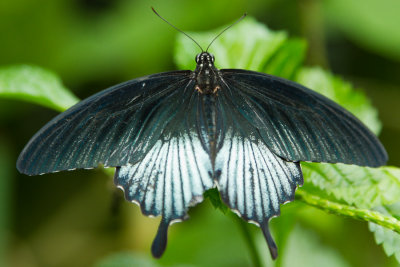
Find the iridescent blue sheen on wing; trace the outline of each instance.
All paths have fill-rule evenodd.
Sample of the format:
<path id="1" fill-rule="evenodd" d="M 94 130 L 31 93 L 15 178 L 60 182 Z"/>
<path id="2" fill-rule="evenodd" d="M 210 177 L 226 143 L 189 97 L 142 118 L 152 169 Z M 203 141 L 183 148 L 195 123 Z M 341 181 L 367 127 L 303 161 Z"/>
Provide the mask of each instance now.
<path id="1" fill-rule="evenodd" d="M 189 86 L 192 93 L 194 84 L 190 84 L 190 71 L 176 71 L 147 76 L 120 84 L 98 93 L 80 102 L 65 112 L 60 114 L 48 123 L 37 133 L 32 138 L 21 153 L 17 163 L 18 170 L 24 174 L 33 175 L 80 168 L 94 168 L 101 164 L 105 166 L 121 166 L 140 161 L 147 153 L 159 138 L 168 122 L 173 119 L 177 111 L 182 108 L 182 93 Z"/>
<path id="2" fill-rule="evenodd" d="M 221 70 L 222 88 L 226 93 L 232 104 L 253 126 L 257 128 L 264 142 L 272 152 L 290 161 L 307 161 L 352 164 L 375 167 L 385 164 L 387 160 L 387 153 L 375 135 L 354 116 L 337 104 L 325 97 L 296 83 L 278 77 L 251 71 L 232 69 Z"/>

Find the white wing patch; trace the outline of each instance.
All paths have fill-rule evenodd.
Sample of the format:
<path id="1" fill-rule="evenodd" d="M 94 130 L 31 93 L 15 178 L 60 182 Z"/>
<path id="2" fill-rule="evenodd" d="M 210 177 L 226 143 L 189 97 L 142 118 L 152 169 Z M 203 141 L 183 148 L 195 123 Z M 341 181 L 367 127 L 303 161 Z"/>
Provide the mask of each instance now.
<path id="1" fill-rule="evenodd" d="M 223 199 L 230 208 L 238 212 L 245 220 L 254 222 L 259 225 L 273 216 L 279 215 L 280 210 L 279 208 L 280 204 L 293 200 L 296 187 L 302 184 L 303 180 L 301 170 L 299 163 L 289 162 L 282 159 L 274 154 L 266 147 L 264 143 L 257 138 L 253 140 L 234 134 L 231 131 L 227 133 L 224 144 L 217 156 L 216 161 L 216 169 L 220 170 L 220 175 L 218 179 L 219 190 Z"/>
<path id="2" fill-rule="evenodd" d="M 210 159 L 208 155 L 203 149 L 196 132 L 184 131 L 182 134 L 158 141 L 147 154 L 144 159 L 133 165 L 118 167 L 115 175 L 114 182 L 119 188 L 123 189 L 127 200 L 137 203 L 145 215 L 157 216 L 161 215 L 162 219 L 155 238 L 152 245 L 152 253 L 154 257 L 159 258 L 165 250 L 167 242 L 167 236 L 168 228 L 171 223 L 181 221 L 187 218 L 187 212 L 189 207 L 195 205 L 203 200 L 203 193 L 214 185 L 212 177 L 212 168 Z"/>
<path id="3" fill-rule="evenodd" d="M 280 204 L 293 200 L 296 187 L 303 184 L 303 180 L 300 163 L 288 162 L 273 154 L 259 138 L 253 137 L 248 138 L 234 133 L 231 130 L 227 132 L 224 143 L 216 158 L 216 168 L 220 174 L 217 178 L 220 193 L 223 200 L 229 207 L 244 219 L 261 227 L 269 247 L 271 254 L 274 259 L 277 257 L 277 247 L 269 231 L 268 223 L 270 218 L 280 214 Z"/>
<path id="4" fill-rule="evenodd" d="M 214 183 L 210 175 L 212 169 L 210 160 L 208 154 L 202 149 L 201 144 L 195 136 L 184 134 L 180 137 L 173 137 L 166 141 L 161 139 L 156 143 L 143 160 L 133 165 L 123 166 L 118 169 L 115 175 L 115 184 L 124 190 L 126 199 L 140 205 L 142 211 L 145 215 L 162 216 L 164 220 L 170 221 L 181 220 L 185 219 L 188 208 L 202 201 L 204 192 L 212 187 Z"/>

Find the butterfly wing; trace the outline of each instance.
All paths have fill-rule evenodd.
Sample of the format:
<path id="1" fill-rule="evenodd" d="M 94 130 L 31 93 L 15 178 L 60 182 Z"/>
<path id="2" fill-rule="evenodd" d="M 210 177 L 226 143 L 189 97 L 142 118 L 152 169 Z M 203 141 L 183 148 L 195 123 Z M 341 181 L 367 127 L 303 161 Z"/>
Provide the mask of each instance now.
<path id="1" fill-rule="evenodd" d="M 168 226 L 173 222 L 185 220 L 188 208 L 195 205 L 203 200 L 203 193 L 214 185 L 212 174 L 212 165 L 209 154 L 205 147 L 203 136 L 204 122 L 198 114 L 202 112 L 203 106 L 200 96 L 194 89 L 194 84 L 181 95 L 182 99 L 174 117 L 165 127 L 162 135 L 142 160 L 134 164 L 118 167 L 115 176 L 115 184 L 124 190 L 126 199 L 139 204 L 144 215 L 157 216 L 161 215 L 162 219 L 155 239 L 152 246 L 152 253 L 157 258 L 162 255 L 166 247 Z"/>
<path id="2" fill-rule="evenodd" d="M 65 112 L 61 113 L 43 127 L 29 142 L 21 153 L 17 162 L 17 167 L 20 172 L 30 175 L 34 175 L 78 168 L 93 168 L 101 164 L 105 166 L 121 166 L 140 161 L 157 141 L 166 125 L 176 114 L 182 99 L 182 94 L 190 84 L 190 71 L 177 71 L 152 75 L 122 83 L 100 92 L 80 102 Z"/>
<path id="3" fill-rule="evenodd" d="M 124 191 L 126 199 L 139 204 L 143 213 L 147 215 L 162 216 L 160 226 L 152 247 L 153 256 L 160 257 L 165 250 L 168 226 L 173 222 L 186 219 L 188 208 L 202 201 L 204 192 L 213 186 L 211 161 L 207 149 L 204 129 L 204 120 L 197 114 L 203 112 L 204 105 L 200 103 L 200 97 L 194 88 L 196 83 L 191 78 L 191 71 L 178 71 L 152 75 L 127 82 L 107 89 L 81 102 L 55 118 L 42 128 L 29 142 L 18 159 L 17 166 L 21 172 L 31 175 L 80 168 L 93 168 L 100 164 L 117 167 L 114 183 Z"/>
<path id="4" fill-rule="evenodd" d="M 257 129 L 246 119 L 242 115 L 238 109 L 232 104 L 235 100 L 239 101 L 239 99 L 231 99 L 232 95 L 222 86 L 219 96 L 219 107 L 224 135 L 224 140 L 218 152 L 215 165 L 218 184 L 222 199 L 229 207 L 247 221 L 254 223 L 262 228 L 263 232 L 268 244 L 271 254 L 274 259 L 277 257 L 277 248 L 270 234 L 268 226 L 269 218 L 280 215 L 280 204 L 293 200 L 296 187 L 303 184 L 303 178 L 299 162 L 290 162 L 283 159 L 273 153 L 264 143 Z"/>
<path id="5" fill-rule="evenodd" d="M 232 105 L 240 112 L 241 116 L 257 128 L 262 139 L 269 149 L 277 155 L 291 161 L 306 161 L 353 164 L 375 167 L 385 164 L 387 160 L 387 155 L 385 150 L 373 133 L 368 129 L 355 117 L 337 104 L 325 97 L 296 83 L 277 77 L 261 73 L 243 70 L 227 70 L 221 70 L 222 77 L 221 81 L 225 87 Z"/>

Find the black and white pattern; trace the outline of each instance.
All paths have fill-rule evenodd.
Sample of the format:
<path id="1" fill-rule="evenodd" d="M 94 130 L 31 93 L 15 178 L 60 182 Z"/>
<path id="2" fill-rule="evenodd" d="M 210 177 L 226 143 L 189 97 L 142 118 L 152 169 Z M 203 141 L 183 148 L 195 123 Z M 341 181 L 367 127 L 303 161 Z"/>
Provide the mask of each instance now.
<path id="1" fill-rule="evenodd" d="M 167 237 L 167 230 L 169 225 L 173 222 L 181 221 L 187 218 L 187 212 L 189 207 L 195 205 L 203 200 L 203 193 L 214 185 L 213 180 L 210 175 L 212 171 L 211 163 L 208 154 L 203 150 L 200 142 L 195 133 L 191 134 L 184 134 L 178 137 L 174 137 L 166 141 L 158 141 L 148 153 L 143 160 L 133 165 L 129 166 L 118 167 L 115 176 L 115 184 L 124 190 L 125 198 L 140 205 L 143 214 L 154 216 L 162 216 L 162 219 L 157 236 L 152 248 L 153 256 L 160 257 L 165 249 Z"/>

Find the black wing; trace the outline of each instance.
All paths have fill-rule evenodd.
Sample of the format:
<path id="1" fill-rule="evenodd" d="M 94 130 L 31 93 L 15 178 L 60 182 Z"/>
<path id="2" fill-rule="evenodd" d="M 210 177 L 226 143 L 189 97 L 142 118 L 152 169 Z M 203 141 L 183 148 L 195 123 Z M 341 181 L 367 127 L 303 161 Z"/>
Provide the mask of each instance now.
<path id="1" fill-rule="evenodd" d="M 112 87 L 96 94 L 82 101 L 65 112 L 60 114 L 44 126 L 29 142 L 21 153 L 17 162 L 17 167 L 20 172 L 31 175 L 81 168 L 93 168 L 101 164 L 105 166 L 121 166 L 140 161 L 157 141 L 161 135 L 164 128 L 176 115 L 182 101 L 183 92 L 190 86 L 194 86 L 190 81 L 190 71 L 177 71 L 152 75 L 132 80 Z"/>
<path id="2" fill-rule="evenodd" d="M 306 161 L 353 164 L 375 167 L 385 164 L 387 160 L 387 155 L 385 150 L 373 133 L 368 129 L 355 117 L 336 103 L 321 95 L 296 83 L 277 77 L 261 73 L 243 70 L 226 69 L 221 71 L 222 77 L 222 90 L 230 100 L 232 105 L 239 111 L 241 115 L 257 129 L 264 142 L 272 152 L 290 161 Z"/>

